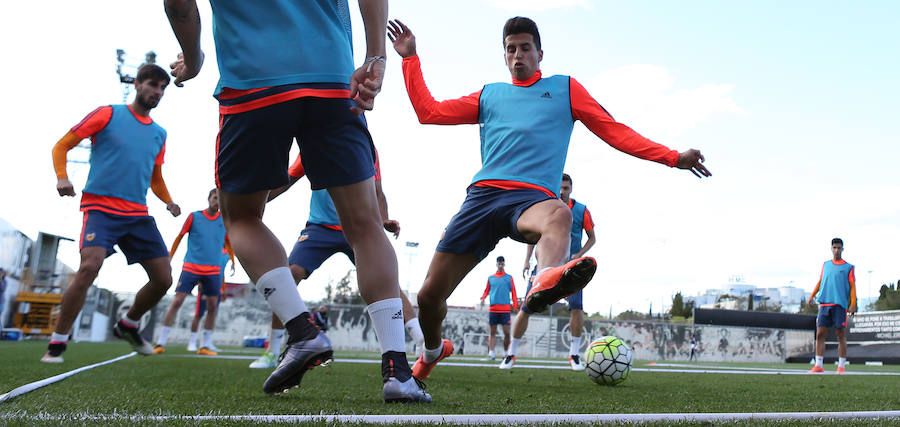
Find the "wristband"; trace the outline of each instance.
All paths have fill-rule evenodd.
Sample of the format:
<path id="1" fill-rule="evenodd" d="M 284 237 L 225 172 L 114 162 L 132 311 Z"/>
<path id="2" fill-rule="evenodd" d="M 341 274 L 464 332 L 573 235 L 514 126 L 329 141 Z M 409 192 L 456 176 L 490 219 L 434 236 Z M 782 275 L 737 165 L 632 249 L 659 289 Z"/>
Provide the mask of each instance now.
<path id="1" fill-rule="evenodd" d="M 384 64 L 386 64 L 386 58 L 383 56 L 372 56 L 374 57 L 369 57 L 365 58 L 364 64 L 368 64 L 366 71 L 367 73 L 370 72 L 374 62 L 378 61 Z"/>

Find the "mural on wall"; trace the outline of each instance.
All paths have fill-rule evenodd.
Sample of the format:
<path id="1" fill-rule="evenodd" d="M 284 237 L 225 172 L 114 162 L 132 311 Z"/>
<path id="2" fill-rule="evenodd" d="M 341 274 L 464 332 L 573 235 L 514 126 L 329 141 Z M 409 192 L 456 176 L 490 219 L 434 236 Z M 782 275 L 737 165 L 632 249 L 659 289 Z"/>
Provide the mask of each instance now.
<path id="1" fill-rule="evenodd" d="M 782 362 L 789 356 L 810 345 L 807 332 L 784 331 L 780 329 L 706 325 L 673 324 L 649 322 L 614 322 L 585 320 L 581 353 L 592 339 L 612 334 L 621 338 L 633 349 L 637 360 L 688 360 L 690 356 L 690 343 L 691 333 L 696 338 L 699 361 L 731 361 Z M 214 338 L 217 345 L 242 345 L 244 337 L 268 337 L 271 315 L 268 305 L 255 292 L 246 298 L 230 298 L 220 305 Z M 328 335 L 336 350 L 379 351 L 380 347 L 364 305 L 330 305 Z M 535 315 L 530 318 L 529 328 L 519 348 L 517 356 L 567 359 L 570 347 L 569 318 Z M 469 355 L 487 355 L 488 312 L 462 309 L 449 309 L 443 327 L 443 337 L 452 340 L 458 353 Z M 174 343 L 186 342 L 195 305 L 195 297 L 188 297 L 180 310 L 169 340 Z M 160 323 L 172 297 L 168 296 L 153 310 L 149 323 Z M 497 353 L 502 354 L 502 327 L 498 332 Z M 151 337 L 159 328 L 149 324 L 144 336 Z M 413 353 L 414 344 L 407 336 L 407 351 Z M 122 304 L 119 311 L 126 309 L 127 304 Z"/>

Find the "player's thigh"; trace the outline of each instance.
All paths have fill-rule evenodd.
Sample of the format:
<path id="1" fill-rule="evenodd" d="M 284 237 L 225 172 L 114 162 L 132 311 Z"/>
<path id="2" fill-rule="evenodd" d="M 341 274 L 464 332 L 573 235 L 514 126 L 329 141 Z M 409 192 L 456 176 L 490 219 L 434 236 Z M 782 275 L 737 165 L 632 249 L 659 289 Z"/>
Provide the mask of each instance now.
<path id="1" fill-rule="evenodd" d="M 538 241 L 543 234 L 550 232 L 562 233 L 563 232 L 567 233 L 571 230 L 572 222 L 572 217 L 570 209 L 559 199 L 548 199 L 543 201 L 535 203 L 523 211 L 516 221 L 516 226 L 520 234 L 530 243 L 534 243 Z"/>
<path id="2" fill-rule="evenodd" d="M 149 216 L 132 218 L 128 228 L 128 232 L 119 238 L 117 242 L 129 264 L 140 262 L 149 275 L 151 281 L 164 281 L 164 276 L 168 276 L 167 282 L 171 284 L 171 272 L 168 248 L 159 231 L 154 218 Z"/>

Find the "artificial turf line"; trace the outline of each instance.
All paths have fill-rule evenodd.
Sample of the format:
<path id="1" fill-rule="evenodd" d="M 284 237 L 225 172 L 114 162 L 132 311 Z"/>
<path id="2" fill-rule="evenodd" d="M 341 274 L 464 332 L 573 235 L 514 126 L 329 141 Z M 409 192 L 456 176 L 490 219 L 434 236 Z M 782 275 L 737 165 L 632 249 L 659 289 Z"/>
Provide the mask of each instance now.
<path id="1" fill-rule="evenodd" d="M 131 353 L 105 361 L 86 366 L 41 380 L 24 385 L 10 391 L 0 396 L 0 403 L 11 399 L 15 397 L 45 386 L 59 381 L 84 371 L 108 364 L 110 364 L 133 356 L 137 354 L 136 352 L 131 352 Z"/>

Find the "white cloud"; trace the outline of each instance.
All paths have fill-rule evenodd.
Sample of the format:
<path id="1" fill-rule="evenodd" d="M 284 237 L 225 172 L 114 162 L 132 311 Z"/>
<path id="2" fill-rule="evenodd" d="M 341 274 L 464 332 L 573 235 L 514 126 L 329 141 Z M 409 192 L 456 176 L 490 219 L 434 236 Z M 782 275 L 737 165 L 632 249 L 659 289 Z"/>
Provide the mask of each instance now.
<path id="1" fill-rule="evenodd" d="M 707 83 L 691 88 L 677 88 L 676 79 L 664 66 L 645 64 L 636 64 L 621 67 L 603 72 L 584 83 L 589 92 L 619 121 L 629 124 L 645 133 L 652 138 L 673 138 L 678 136 L 719 114 L 740 114 L 744 111 L 738 106 L 733 97 L 735 86 L 731 84 L 715 83 Z"/>

